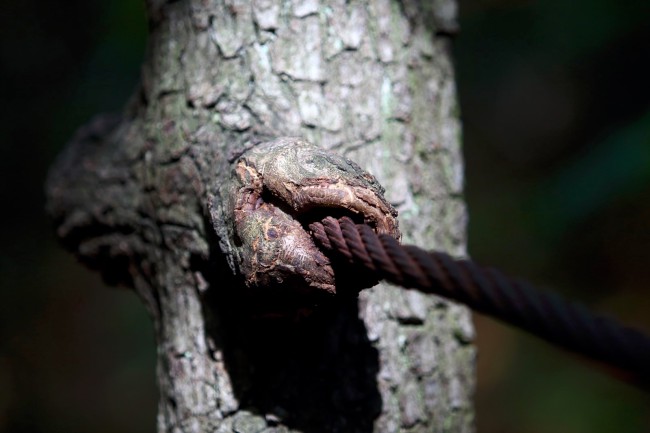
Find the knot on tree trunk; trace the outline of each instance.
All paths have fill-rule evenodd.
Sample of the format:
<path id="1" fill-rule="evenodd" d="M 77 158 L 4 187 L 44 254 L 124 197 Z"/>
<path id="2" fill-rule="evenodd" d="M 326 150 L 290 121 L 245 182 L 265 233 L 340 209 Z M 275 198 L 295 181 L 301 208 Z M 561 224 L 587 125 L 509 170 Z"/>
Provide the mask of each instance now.
<path id="1" fill-rule="evenodd" d="M 371 225 L 378 233 L 388 234 L 398 239 L 400 235 L 396 218 L 397 212 L 383 197 L 384 191 L 375 178 L 348 159 L 326 151 L 300 138 L 285 137 L 261 144 L 248 152 L 235 163 L 229 192 L 235 262 L 249 289 L 253 289 L 257 295 L 270 298 L 304 296 L 305 302 L 312 302 L 314 296 L 331 295 L 350 289 L 356 294 L 358 290 L 376 284 L 377 280 L 364 274 L 334 273 L 331 260 L 318 249 L 308 228 L 309 224 L 326 216 L 348 216 L 356 221 Z"/>

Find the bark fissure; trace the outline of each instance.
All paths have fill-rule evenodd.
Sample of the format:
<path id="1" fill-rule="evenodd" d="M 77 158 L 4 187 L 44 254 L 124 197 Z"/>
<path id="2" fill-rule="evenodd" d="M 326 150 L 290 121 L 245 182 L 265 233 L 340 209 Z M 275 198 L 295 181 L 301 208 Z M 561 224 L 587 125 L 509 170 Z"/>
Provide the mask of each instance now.
<path id="1" fill-rule="evenodd" d="M 238 160 L 265 143 L 282 136 L 299 136 L 357 162 L 386 188 L 386 200 L 399 211 L 403 240 L 464 255 L 464 209 L 456 98 L 446 38 L 433 37 L 454 27 L 455 2 L 438 0 L 423 13 L 423 1 L 255 1 L 149 0 L 150 39 L 140 88 L 123 115 L 102 117 L 80 131 L 54 165 L 47 183 L 48 209 L 66 246 L 112 281 L 133 286 L 153 317 L 158 347 L 159 431 L 308 431 L 313 432 L 472 431 L 473 334 L 467 310 L 444 301 L 383 285 L 355 296 L 343 290 L 338 296 L 318 296 L 310 301 L 311 317 L 295 321 L 304 305 L 294 301 L 292 320 L 278 317 L 250 296 L 239 270 L 227 186 Z M 371 205 L 372 199 L 359 194 L 357 206 Z"/>

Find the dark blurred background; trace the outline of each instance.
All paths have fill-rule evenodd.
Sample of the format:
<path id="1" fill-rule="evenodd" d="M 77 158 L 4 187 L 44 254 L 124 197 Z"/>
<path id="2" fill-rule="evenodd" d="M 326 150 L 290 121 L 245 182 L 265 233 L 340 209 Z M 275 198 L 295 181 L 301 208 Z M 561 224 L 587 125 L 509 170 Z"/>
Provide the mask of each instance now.
<path id="1" fill-rule="evenodd" d="M 468 0 L 461 3 L 461 30 L 454 47 L 465 132 L 466 192 L 470 211 L 469 250 L 474 258 L 586 302 L 594 308 L 650 331 L 650 25 L 650 2 L 607 0 Z M 97 275 L 84 269 L 57 245 L 43 210 L 43 183 L 49 164 L 76 128 L 96 112 L 119 110 L 136 85 L 147 32 L 142 4 L 135 0 L 42 2 L 37 0 L 4 0 L 0 12 L 1 98 L 0 137 L 2 141 L 0 251 L 0 432 L 154 432 L 156 405 L 153 332 L 145 311 L 134 295 L 126 290 L 105 287 Z M 650 432 L 650 399 L 638 391 L 590 368 L 575 358 L 481 316 L 476 316 L 479 349 L 477 402 L 478 432 Z"/>

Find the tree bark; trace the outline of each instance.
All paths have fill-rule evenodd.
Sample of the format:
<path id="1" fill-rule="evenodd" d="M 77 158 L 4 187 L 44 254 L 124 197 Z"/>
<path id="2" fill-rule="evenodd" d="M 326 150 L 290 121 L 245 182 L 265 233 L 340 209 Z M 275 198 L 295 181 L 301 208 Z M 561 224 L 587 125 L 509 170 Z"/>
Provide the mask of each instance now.
<path id="1" fill-rule="evenodd" d="M 354 297 L 336 296 L 319 302 L 307 320 L 274 319 L 245 287 L 237 266 L 227 188 L 237 159 L 260 144 L 282 136 L 297 136 L 356 161 L 387 189 L 386 199 L 397 208 L 404 241 L 464 256 L 466 215 L 462 197 L 462 171 L 458 109 L 447 35 L 455 29 L 455 1 L 286 1 L 148 0 L 150 36 L 140 87 L 122 115 L 100 116 L 78 132 L 51 170 L 47 185 L 48 207 L 62 241 L 88 265 L 101 271 L 109 282 L 129 285 L 140 296 L 154 320 L 158 351 L 157 373 L 160 392 L 158 427 L 159 432 L 219 432 L 298 431 L 319 432 L 472 431 L 474 372 L 473 330 L 467 309 L 441 299 L 381 284 Z"/>

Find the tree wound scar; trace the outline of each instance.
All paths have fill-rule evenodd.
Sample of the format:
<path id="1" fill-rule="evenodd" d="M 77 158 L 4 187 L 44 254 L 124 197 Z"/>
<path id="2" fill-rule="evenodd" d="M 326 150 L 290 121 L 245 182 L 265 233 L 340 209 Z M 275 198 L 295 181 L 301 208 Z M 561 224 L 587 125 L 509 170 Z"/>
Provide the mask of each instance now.
<path id="1" fill-rule="evenodd" d="M 374 227 L 377 232 L 399 237 L 396 211 L 383 197 L 383 190 L 373 177 L 345 158 L 325 151 L 299 138 L 281 138 L 260 144 L 242 156 L 235 164 L 230 192 L 234 224 L 233 235 L 242 241 L 234 248 L 239 270 L 248 288 L 264 290 L 272 288 L 299 293 L 319 292 L 334 295 L 337 291 L 337 283 L 331 261 L 315 244 L 307 228 L 312 219 L 342 212 Z M 263 200 L 263 194 L 273 200 Z"/>

